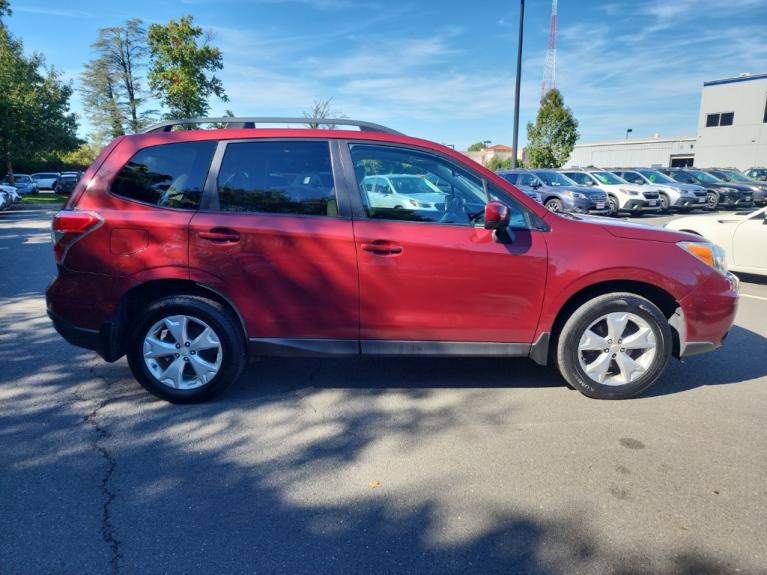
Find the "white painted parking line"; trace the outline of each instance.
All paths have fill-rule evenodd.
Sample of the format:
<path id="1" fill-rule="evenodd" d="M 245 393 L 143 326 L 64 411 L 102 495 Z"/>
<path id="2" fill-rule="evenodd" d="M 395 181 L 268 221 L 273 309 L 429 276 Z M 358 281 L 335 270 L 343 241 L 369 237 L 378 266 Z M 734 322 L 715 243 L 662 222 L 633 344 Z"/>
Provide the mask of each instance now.
<path id="1" fill-rule="evenodd" d="M 756 299 L 764 301 L 767 301 L 767 297 L 758 296 L 749 294 L 739 293 L 740 297 L 744 297 L 749 298 Z"/>

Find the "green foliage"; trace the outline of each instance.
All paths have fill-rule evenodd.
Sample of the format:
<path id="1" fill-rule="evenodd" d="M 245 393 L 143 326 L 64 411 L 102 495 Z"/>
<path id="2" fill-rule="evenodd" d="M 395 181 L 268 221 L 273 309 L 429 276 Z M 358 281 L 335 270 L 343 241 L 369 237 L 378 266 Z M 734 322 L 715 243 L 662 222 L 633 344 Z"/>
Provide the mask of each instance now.
<path id="1" fill-rule="evenodd" d="M 71 87 L 62 81 L 59 73 L 54 68 L 46 68 L 42 55 L 36 54 L 29 56 L 24 55 L 22 42 L 11 35 L 4 26 L 0 26 L 0 111 L 0 154 L 9 174 L 13 172 L 13 163 L 20 160 L 26 161 L 43 156 L 57 150 L 68 150 L 76 148 L 79 143 L 76 133 L 77 127 L 76 116 L 69 111 L 69 100 L 72 93 Z M 7 15 L 8 7 L 7 2 L 0 7 Z"/>
<path id="2" fill-rule="evenodd" d="M 10 7 L 10 3 L 6 0 L 0 0 L 0 17 L 12 15 L 12 11 Z"/>
<path id="3" fill-rule="evenodd" d="M 135 133 L 150 122 L 153 111 L 141 110 L 146 102 L 146 94 L 141 84 L 140 71 L 145 68 L 148 52 L 145 27 L 140 19 L 130 19 L 121 27 L 99 28 L 97 39 L 92 46 L 98 55 L 87 64 L 81 78 L 81 91 L 88 116 L 97 128 L 95 139 L 103 142 L 127 132 Z"/>
<path id="4" fill-rule="evenodd" d="M 566 107 L 561 93 L 556 89 L 552 89 L 543 96 L 535 124 L 528 123 L 527 128 L 528 137 L 527 156 L 529 165 L 533 167 L 550 168 L 559 168 L 567 161 L 579 136 L 577 129 L 578 123 L 574 117 L 570 108 Z"/>
<path id="5" fill-rule="evenodd" d="M 496 171 L 502 169 L 511 169 L 512 165 L 512 159 L 511 157 L 504 159 L 494 156 L 487 163 L 486 167 L 492 171 Z M 518 162 L 518 167 L 522 167 L 520 162 Z"/>
<path id="6" fill-rule="evenodd" d="M 148 44 L 151 63 L 148 76 L 150 88 L 156 93 L 168 110 L 166 117 L 170 119 L 190 118 L 206 115 L 210 108 L 208 101 L 210 96 L 215 96 L 224 101 L 228 101 L 221 81 L 212 73 L 223 68 L 223 58 L 219 49 L 210 45 L 208 37 L 203 35 L 202 27 L 194 26 L 192 16 L 184 16 L 178 21 L 172 20 L 166 25 L 152 24 L 148 31 Z"/>
<path id="7" fill-rule="evenodd" d="M 473 144 L 468 147 L 467 151 L 473 152 L 477 151 L 481 151 L 485 149 L 486 147 L 485 143 L 480 141 Z"/>
<path id="8" fill-rule="evenodd" d="M 60 169 L 67 170 L 85 169 L 94 161 L 100 152 L 100 147 L 92 143 L 83 143 L 76 149 L 66 152 L 61 152 L 57 154 L 58 158 L 62 165 Z"/>

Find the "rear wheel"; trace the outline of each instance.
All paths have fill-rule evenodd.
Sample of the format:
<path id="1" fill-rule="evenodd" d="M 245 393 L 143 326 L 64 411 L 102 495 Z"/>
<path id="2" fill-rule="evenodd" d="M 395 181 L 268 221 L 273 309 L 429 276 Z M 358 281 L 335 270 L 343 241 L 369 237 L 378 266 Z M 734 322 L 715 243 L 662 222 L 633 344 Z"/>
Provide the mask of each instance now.
<path id="1" fill-rule="evenodd" d="M 545 202 L 545 207 L 551 211 L 556 213 L 563 211 L 563 204 L 561 200 L 557 198 L 551 198 Z"/>
<path id="2" fill-rule="evenodd" d="M 636 396 L 655 383 L 666 368 L 672 350 L 672 334 L 666 318 L 652 302 L 638 295 L 629 293 L 609 293 L 590 300 L 577 309 L 564 325 L 558 339 L 556 348 L 557 364 L 562 375 L 568 383 L 585 395 L 599 399 L 622 399 Z"/>
<path id="3" fill-rule="evenodd" d="M 619 208 L 619 203 L 616 197 L 608 194 L 608 201 L 609 215 L 614 216 L 618 214 Z"/>
<path id="4" fill-rule="evenodd" d="M 219 393 L 240 376 L 246 362 L 246 351 L 243 334 L 237 322 L 225 307 L 219 303 L 199 296 L 168 296 L 152 303 L 141 317 L 128 342 L 128 361 L 135 378 L 152 394 L 175 403 L 194 403 L 203 401 Z"/>

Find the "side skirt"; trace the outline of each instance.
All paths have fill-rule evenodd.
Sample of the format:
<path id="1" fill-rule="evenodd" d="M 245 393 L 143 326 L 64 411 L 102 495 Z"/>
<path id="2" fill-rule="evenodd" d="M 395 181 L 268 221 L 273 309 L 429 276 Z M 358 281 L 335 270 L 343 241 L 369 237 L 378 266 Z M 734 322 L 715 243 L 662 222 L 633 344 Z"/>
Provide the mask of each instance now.
<path id="1" fill-rule="evenodd" d="M 405 340 L 361 340 L 301 339 L 273 338 L 253 338 L 249 341 L 251 356 L 331 356 L 358 355 L 399 356 L 446 356 L 469 357 L 528 357 L 531 353 L 531 343 L 450 342 Z"/>

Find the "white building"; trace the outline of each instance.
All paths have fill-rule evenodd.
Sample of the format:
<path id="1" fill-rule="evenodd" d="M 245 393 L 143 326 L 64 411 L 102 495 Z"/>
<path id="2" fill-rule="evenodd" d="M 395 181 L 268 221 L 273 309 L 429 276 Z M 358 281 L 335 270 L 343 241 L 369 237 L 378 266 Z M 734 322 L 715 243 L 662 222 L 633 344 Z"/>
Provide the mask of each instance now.
<path id="1" fill-rule="evenodd" d="M 698 136 L 670 138 L 631 139 L 576 145 L 566 166 L 587 166 L 610 167 L 633 166 L 675 166 L 694 165 L 700 167 L 735 167 L 741 169 L 767 165 L 767 74 L 756 74 L 706 82 L 703 86 L 698 122 Z"/>

